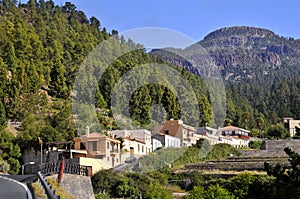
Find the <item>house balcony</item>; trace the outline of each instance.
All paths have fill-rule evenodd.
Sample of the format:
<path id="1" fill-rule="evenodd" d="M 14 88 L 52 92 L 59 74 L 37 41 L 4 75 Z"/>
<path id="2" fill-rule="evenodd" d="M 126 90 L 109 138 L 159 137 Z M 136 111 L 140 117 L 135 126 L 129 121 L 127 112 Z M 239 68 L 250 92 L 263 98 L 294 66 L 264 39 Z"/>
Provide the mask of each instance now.
<path id="1" fill-rule="evenodd" d="M 119 150 L 117 149 L 113 149 L 109 152 L 112 154 L 116 154 L 119 153 Z"/>

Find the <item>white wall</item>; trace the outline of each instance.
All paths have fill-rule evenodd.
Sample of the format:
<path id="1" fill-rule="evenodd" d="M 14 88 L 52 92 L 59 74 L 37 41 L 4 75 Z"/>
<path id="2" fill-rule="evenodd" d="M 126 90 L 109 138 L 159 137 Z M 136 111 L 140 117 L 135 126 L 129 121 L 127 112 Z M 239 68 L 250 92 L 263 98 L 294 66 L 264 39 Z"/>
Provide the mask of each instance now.
<path id="1" fill-rule="evenodd" d="M 152 140 L 152 151 L 154 151 L 158 148 L 163 146 L 162 145 L 161 141 L 158 140 L 154 138 Z"/>
<path id="2" fill-rule="evenodd" d="M 165 148 L 172 147 L 181 147 L 181 143 L 180 138 L 175 137 L 167 135 L 165 135 Z"/>

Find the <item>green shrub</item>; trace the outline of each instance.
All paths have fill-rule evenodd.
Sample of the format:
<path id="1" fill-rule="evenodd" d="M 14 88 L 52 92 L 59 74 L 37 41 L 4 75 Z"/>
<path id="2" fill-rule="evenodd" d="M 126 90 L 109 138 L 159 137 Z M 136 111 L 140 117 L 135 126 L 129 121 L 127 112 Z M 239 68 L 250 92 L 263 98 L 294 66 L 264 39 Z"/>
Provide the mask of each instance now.
<path id="1" fill-rule="evenodd" d="M 213 146 L 212 150 L 210 151 L 205 159 L 208 160 L 218 159 L 222 159 L 228 157 L 230 154 L 237 155 L 237 156 L 241 154 L 232 146 L 228 144 L 221 143 Z"/>
<path id="2" fill-rule="evenodd" d="M 251 140 L 249 143 L 249 147 L 253 149 L 260 149 L 262 144 L 262 141 L 255 141 Z"/>

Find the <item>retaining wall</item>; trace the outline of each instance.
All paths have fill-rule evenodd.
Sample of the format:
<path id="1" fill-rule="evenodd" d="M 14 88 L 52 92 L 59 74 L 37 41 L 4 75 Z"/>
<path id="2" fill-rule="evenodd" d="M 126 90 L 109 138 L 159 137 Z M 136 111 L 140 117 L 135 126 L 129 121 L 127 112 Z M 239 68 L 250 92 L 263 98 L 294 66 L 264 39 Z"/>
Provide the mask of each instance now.
<path id="1" fill-rule="evenodd" d="M 64 172 L 62 181 L 60 185 L 67 191 L 76 197 L 76 199 L 95 199 L 95 198 L 90 177 L 77 175 L 67 174 L 65 173 Z M 46 178 L 50 178 L 55 181 L 57 180 L 57 175 L 53 175 Z"/>

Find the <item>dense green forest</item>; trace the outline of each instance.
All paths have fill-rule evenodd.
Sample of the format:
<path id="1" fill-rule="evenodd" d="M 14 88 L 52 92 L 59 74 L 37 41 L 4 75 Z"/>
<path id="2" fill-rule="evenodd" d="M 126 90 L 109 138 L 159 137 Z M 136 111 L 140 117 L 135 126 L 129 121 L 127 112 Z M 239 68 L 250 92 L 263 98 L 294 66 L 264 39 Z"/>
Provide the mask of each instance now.
<path id="1" fill-rule="evenodd" d="M 111 107 L 112 89 L 124 74 L 137 66 L 148 63 L 167 64 L 159 58 L 147 53 L 140 44 L 135 44 L 132 40 L 127 41 L 114 30 L 110 34 L 101 25 L 100 21 L 94 17 L 88 18 L 83 11 L 79 11 L 74 4 L 68 2 L 62 6 L 55 5 L 53 1 L 39 1 L 31 0 L 23 4 L 7 0 L 0 3 L 0 39 L 0 73 L 1 79 L 0 90 L 1 136 L 0 140 L 1 158 L 11 164 L 11 173 L 17 173 L 20 166 L 18 159 L 23 151 L 32 147 L 38 149 L 38 137 L 42 138 L 43 142 L 71 140 L 82 133 L 80 123 L 74 124 L 74 120 L 79 120 L 90 115 L 90 111 L 79 106 L 81 113 L 76 119 L 73 113 L 71 96 L 74 82 L 81 65 L 91 51 L 102 42 L 110 38 L 112 42 L 106 48 L 107 54 L 113 54 L 119 51 L 124 52 L 129 49 L 137 49 L 124 54 L 112 62 L 99 80 L 87 75 L 83 77 L 83 83 L 88 85 L 96 81 L 97 91 L 94 96 L 88 96 L 92 93 L 78 93 L 85 96 L 81 99 L 95 98 L 95 106 L 101 110 L 97 115 L 100 128 L 91 130 L 107 130 L 120 128 L 112 116 Z M 154 104 L 161 104 L 166 111 L 166 118 L 180 118 L 181 112 L 177 97 L 166 85 L 152 84 L 146 84 L 136 90 L 130 98 L 130 116 L 138 125 L 147 125 L 151 118 L 149 111 Z M 196 95 L 198 106 L 202 114 L 197 116 L 196 125 L 203 125 L 211 121 L 211 109 L 207 95 L 207 90 L 204 80 L 180 68 L 168 64 L 170 68 L 174 69 L 190 83 Z M 22 123 L 14 130 L 6 128 L 9 121 L 17 121 Z M 101 66 L 106 64 L 105 59 L 101 62 L 95 62 L 91 67 L 96 70 L 101 70 Z M 160 77 L 166 81 L 165 77 Z"/>

